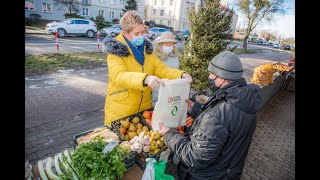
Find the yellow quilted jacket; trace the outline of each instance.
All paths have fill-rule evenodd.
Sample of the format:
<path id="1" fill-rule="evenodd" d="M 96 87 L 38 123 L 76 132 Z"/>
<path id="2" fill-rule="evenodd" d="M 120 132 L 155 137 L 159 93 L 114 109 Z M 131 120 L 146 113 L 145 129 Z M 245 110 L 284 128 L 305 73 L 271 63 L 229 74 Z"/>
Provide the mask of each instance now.
<path id="1" fill-rule="evenodd" d="M 107 38 L 104 40 L 105 48 L 105 52 L 107 52 L 108 77 L 109 79 L 104 112 L 104 124 L 109 125 L 116 120 L 133 114 L 151 108 L 151 88 L 147 86 L 143 86 L 143 81 L 147 75 L 155 75 L 161 79 L 165 78 L 172 79 L 180 78 L 184 71 L 174 69 L 167 67 L 164 63 L 159 60 L 153 52 L 153 48 L 151 43 L 149 40 L 145 40 L 144 45 L 144 54 L 145 58 L 143 67 L 136 61 L 130 48 L 127 44 L 121 32 L 116 38 Z"/>

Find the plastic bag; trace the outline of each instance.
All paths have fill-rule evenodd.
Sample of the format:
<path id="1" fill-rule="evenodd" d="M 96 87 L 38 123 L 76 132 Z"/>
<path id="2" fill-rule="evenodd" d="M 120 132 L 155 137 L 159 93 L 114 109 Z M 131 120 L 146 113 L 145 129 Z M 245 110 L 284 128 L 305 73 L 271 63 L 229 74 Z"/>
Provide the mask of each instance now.
<path id="1" fill-rule="evenodd" d="M 158 99 L 153 112 L 152 121 L 152 127 L 154 131 L 159 130 L 159 124 L 160 120 L 166 127 L 175 128 L 179 126 L 183 126 L 186 124 L 187 110 L 188 106 L 186 100 L 189 97 L 190 85 L 186 79 L 177 78 L 179 79 L 164 81 L 165 86 L 160 86 L 159 90 Z"/>
<path id="2" fill-rule="evenodd" d="M 143 175 L 141 180 L 155 180 L 155 172 L 154 165 L 157 161 L 153 158 L 147 158 L 146 160 L 147 164 Z"/>

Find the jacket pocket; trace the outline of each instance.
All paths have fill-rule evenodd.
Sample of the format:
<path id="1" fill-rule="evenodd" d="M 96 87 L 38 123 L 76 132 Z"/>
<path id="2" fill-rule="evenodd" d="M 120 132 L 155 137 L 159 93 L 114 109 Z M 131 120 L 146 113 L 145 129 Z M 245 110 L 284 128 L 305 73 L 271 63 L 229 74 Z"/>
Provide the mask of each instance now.
<path id="1" fill-rule="evenodd" d="M 121 90 L 113 92 L 109 95 L 112 101 L 120 102 L 125 99 L 128 98 L 129 94 L 128 93 L 128 89 L 124 89 L 122 90 Z"/>

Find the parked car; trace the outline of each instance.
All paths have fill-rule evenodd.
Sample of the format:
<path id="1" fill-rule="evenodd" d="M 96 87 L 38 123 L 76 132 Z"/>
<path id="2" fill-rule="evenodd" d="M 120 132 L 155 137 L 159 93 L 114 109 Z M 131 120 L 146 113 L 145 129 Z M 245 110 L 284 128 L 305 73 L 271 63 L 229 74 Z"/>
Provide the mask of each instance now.
<path id="1" fill-rule="evenodd" d="M 263 40 L 259 40 L 258 43 L 258 45 L 266 45 L 266 42 Z"/>
<path id="2" fill-rule="evenodd" d="M 273 48 L 279 48 L 281 46 L 277 43 L 275 43 L 274 45 L 273 43 Z"/>
<path id="3" fill-rule="evenodd" d="M 121 30 L 122 32 L 120 25 L 118 24 L 114 24 L 116 25 L 112 25 L 111 27 L 106 27 L 102 29 L 101 30 L 101 35 L 107 36 L 111 35 L 110 36 L 114 37 L 121 33 Z"/>
<path id="4" fill-rule="evenodd" d="M 286 50 L 290 50 L 291 49 L 291 45 L 287 44 L 284 46 L 285 51 Z"/>
<path id="5" fill-rule="evenodd" d="M 188 39 L 190 35 L 190 31 L 188 30 L 182 30 L 181 32 L 177 33 L 176 38 L 178 40 L 182 40 L 183 39 L 188 40 Z"/>
<path id="6" fill-rule="evenodd" d="M 168 31 L 169 31 L 169 29 L 157 27 L 153 27 L 149 29 L 150 37 L 150 39 L 154 39 L 160 36 L 163 32 Z"/>
<path id="7" fill-rule="evenodd" d="M 97 33 L 97 28 L 96 24 L 92 21 L 87 19 L 73 18 L 69 19 L 66 19 L 59 22 L 55 22 L 49 23 L 46 25 L 46 29 L 47 33 L 51 34 L 55 34 L 56 30 L 58 32 L 58 36 L 61 37 L 63 37 L 69 35 L 84 35 L 91 38 Z"/>

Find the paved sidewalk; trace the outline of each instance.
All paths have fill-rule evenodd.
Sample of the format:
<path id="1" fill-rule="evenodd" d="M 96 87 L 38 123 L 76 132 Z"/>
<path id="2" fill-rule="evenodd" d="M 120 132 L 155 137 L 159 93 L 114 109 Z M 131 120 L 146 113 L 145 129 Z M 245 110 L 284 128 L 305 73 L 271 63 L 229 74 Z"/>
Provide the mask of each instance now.
<path id="1" fill-rule="evenodd" d="M 258 122 L 246 161 L 241 180 L 257 180 L 262 179 L 285 180 L 290 180 L 295 179 L 295 93 L 284 90 L 280 90 L 274 97 L 258 114 Z"/>

